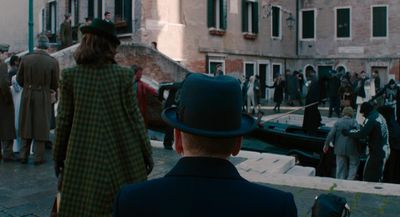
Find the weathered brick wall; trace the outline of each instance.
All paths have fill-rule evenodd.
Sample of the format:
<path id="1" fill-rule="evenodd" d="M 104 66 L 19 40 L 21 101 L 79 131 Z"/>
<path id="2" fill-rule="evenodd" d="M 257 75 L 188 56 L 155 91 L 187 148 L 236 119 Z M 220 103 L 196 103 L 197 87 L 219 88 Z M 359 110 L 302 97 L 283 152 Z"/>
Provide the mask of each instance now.
<path id="1" fill-rule="evenodd" d="M 146 45 L 140 44 L 123 44 L 118 48 L 118 52 L 115 58 L 118 63 L 123 66 L 129 67 L 134 64 L 139 65 L 145 69 L 143 75 L 150 78 L 155 81 L 159 82 L 172 81 L 179 81 L 185 78 L 185 74 L 190 71 L 168 57 L 157 51 L 151 48 Z M 73 53 L 79 45 L 75 45 L 68 48 L 58 52 L 51 54 L 59 61 L 60 69 L 62 69 L 76 65 L 75 61 L 73 57 Z"/>

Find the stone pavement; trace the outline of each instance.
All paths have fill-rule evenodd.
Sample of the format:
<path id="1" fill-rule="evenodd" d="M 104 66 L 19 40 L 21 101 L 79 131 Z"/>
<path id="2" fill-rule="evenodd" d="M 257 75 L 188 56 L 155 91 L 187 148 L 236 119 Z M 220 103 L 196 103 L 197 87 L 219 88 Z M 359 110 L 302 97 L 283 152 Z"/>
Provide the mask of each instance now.
<path id="1" fill-rule="evenodd" d="M 56 179 L 54 175 L 52 163 L 49 161 L 43 165 L 35 166 L 30 163 L 27 165 L 22 165 L 18 163 L 0 163 L 0 217 L 14 217 L 25 216 L 32 217 L 34 216 L 45 217 L 49 216 L 50 210 L 56 191 Z M 336 191 L 334 186 L 327 190 L 318 190 L 311 188 L 305 188 L 289 186 L 266 184 L 259 177 L 278 177 L 280 174 L 266 173 L 258 175 L 256 173 L 249 177 L 249 179 L 265 185 L 293 193 L 298 209 L 299 217 L 311 216 L 310 210 L 316 195 L 328 192 L 333 192 L 346 197 L 352 209 L 352 217 L 374 217 L 378 216 L 393 217 L 399 217 L 400 205 L 400 197 L 373 194 L 344 192 Z M 175 164 L 179 157 L 174 151 L 164 150 L 159 143 L 153 143 L 154 151 L 155 168 L 151 174 L 150 179 L 161 177 Z M 230 159 L 239 168 L 248 160 L 252 160 L 251 153 L 243 152 L 243 154 Z M 51 151 L 46 149 L 46 158 L 51 160 Z M 301 178 L 294 176 L 288 176 L 294 181 Z M 281 181 L 284 184 L 285 179 Z"/>

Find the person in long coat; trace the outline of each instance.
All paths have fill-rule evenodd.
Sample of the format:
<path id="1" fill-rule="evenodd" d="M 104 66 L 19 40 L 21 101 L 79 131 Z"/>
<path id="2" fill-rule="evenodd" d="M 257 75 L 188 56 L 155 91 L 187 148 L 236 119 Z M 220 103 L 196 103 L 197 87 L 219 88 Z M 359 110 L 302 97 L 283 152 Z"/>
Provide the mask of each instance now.
<path id="1" fill-rule="evenodd" d="M 353 114 L 353 110 L 349 105 L 343 109 L 343 117 L 339 118 L 335 123 L 331 129 L 325 141 L 323 149 L 324 153 L 326 153 L 329 151 L 330 143 L 332 143 L 334 148 L 334 152 L 336 156 L 336 179 L 343 179 L 354 180 L 356 177 L 358 169 L 360 162 L 360 153 L 358 149 L 357 145 L 353 139 L 344 135 L 340 132 L 344 129 L 347 130 L 358 129 L 358 124 L 354 118 L 352 118 Z"/>
<path id="2" fill-rule="evenodd" d="M 363 139 L 368 138 L 369 155 L 364 167 L 363 177 L 363 181 L 378 182 L 382 181 L 384 165 L 389 153 L 389 134 L 387 125 L 385 120 L 383 116 L 378 113 L 369 102 L 365 102 L 361 104 L 360 109 L 361 114 L 365 117 L 364 125 L 358 130 L 347 130 L 343 129 L 342 132 L 343 135 L 358 139 Z"/>
<path id="3" fill-rule="evenodd" d="M 385 118 L 388 127 L 389 135 L 390 154 L 388 160 L 386 161 L 384 169 L 383 182 L 393 183 L 400 184 L 400 126 L 395 119 L 394 111 L 393 107 L 389 106 L 390 105 L 386 105 L 378 108 L 379 113 Z"/>
<path id="4" fill-rule="evenodd" d="M 56 126 L 56 140 L 53 154 L 56 175 L 62 172 L 63 182 L 61 192 L 61 201 L 58 216 L 63 217 L 77 216 L 84 217 L 109 217 L 112 213 L 112 205 L 117 192 L 125 184 L 145 181 L 153 166 L 151 146 L 139 108 L 134 89 L 134 74 L 131 69 L 118 66 L 114 60 L 117 47 L 120 43 L 116 35 L 114 24 L 96 18 L 92 24 L 81 28 L 83 35 L 82 42 L 74 54 L 77 66 L 63 70 L 61 75 L 60 90 L 60 98 Z"/>
<path id="5" fill-rule="evenodd" d="M 61 49 L 65 48 L 71 45 L 72 45 L 73 41 L 72 34 L 71 17 L 70 14 L 67 14 L 63 16 L 65 18 L 63 22 L 60 26 L 60 35 L 59 35 L 61 43 Z"/>
<path id="6" fill-rule="evenodd" d="M 283 75 L 278 75 L 274 82 L 275 83 L 271 86 L 267 86 L 269 85 L 265 86 L 269 88 L 274 88 L 274 95 L 273 99 L 276 104 L 272 111 L 275 111 L 280 112 L 280 106 L 283 100 L 283 93 L 285 86 L 284 87 L 284 82 L 282 76 Z"/>
<path id="7" fill-rule="evenodd" d="M 4 161 L 10 161 L 14 160 L 13 153 L 12 149 L 13 141 L 16 137 L 15 127 L 14 122 L 14 107 L 11 93 L 9 85 L 8 78 L 7 64 L 3 62 L 7 55 L 8 50 L 8 46 L 0 44 L 0 161 L 3 157 L 1 151 L 3 150 L 4 157 Z"/>
<path id="8" fill-rule="evenodd" d="M 153 96 L 157 96 L 157 90 L 156 90 L 141 80 L 143 72 L 143 68 L 141 66 L 133 65 L 132 64 L 131 68 L 134 72 L 135 76 L 134 77 L 134 81 L 135 91 L 137 95 L 137 99 L 139 107 L 139 108 L 144 119 L 145 125 L 147 126 L 148 124 L 147 109 L 147 98 L 149 93 Z"/>
<path id="9" fill-rule="evenodd" d="M 40 35 L 37 48 L 34 52 L 23 57 L 17 74 L 17 81 L 20 86 L 23 87 L 20 110 L 20 132 L 20 136 L 22 140 L 22 145 L 20 153 L 20 160 L 23 164 L 27 163 L 32 140 L 35 140 L 35 155 L 34 164 L 38 165 L 44 163 L 44 157 L 45 143 L 49 140 L 51 109 L 51 91 L 55 91 L 58 89 L 59 71 L 59 65 L 57 60 L 49 55 L 46 51 L 48 47 L 48 38 L 44 35 Z"/>
<path id="10" fill-rule="evenodd" d="M 8 68 L 6 63 L 4 63 L 4 59 L 6 59 L 8 55 L 8 50 L 9 46 L 5 44 L 0 44 L 0 161 L 3 157 L 1 151 L 3 150 L 4 157 L 4 161 L 10 161 L 14 160 L 13 151 L 12 152 L 13 139 L 15 139 L 16 133 L 15 135 L 14 114 L 14 105 L 12 99 L 11 92 L 8 80 Z"/>
<path id="11" fill-rule="evenodd" d="M 310 77 L 311 82 L 309 88 L 309 90 L 306 97 L 306 107 L 304 113 L 303 124 L 302 126 L 305 131 L 310 134 L 314 134 L 321 125 L 321 119 L 322 121 L 321 115 L 318 109 L 318 105 L 320 101 L 320 85 L 317 78 L 316 79 L 315 73 L 310 73 Z"/>

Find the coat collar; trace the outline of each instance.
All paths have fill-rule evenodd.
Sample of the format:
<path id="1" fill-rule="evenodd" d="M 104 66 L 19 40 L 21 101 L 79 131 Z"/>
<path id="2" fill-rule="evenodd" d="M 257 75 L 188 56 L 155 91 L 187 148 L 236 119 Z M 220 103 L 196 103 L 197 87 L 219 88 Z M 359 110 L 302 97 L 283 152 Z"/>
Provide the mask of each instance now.
<path id="1" fill-rule="evenodd" d="M 48 55 L 49 55 L 45 50 L 37 49 L 36 50 L 35 49 L 33 53 L 37 54 Z"/>
<path id="2" fill-rule="evenodd" d="M 209 178 L 230 179 L 238 179 L 244 180 L 240 175 L 234 165 L 230 162 L 228 160 L 208 157 L 185 157 L 181 158 L 171 171 L 165 177 L 178 176 L 188 176 Z"/>

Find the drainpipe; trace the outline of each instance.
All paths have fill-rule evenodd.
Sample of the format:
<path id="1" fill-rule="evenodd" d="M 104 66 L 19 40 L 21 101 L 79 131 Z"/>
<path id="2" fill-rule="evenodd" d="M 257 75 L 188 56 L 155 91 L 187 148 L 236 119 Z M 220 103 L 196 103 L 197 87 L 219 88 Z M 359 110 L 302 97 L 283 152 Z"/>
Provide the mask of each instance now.
<path id="1" fill-rule="evenodd" d="M 34 41 L 33 34 L 34 36 L 33 29 L 34 24 L 33 17 L 33 0 L 29 0 L 29 13 L 28 30 L 28 37 L 29 49 L 29 53 L 32 53 L 33 51 Z"/>
<path id="2" fill-rule="evenodd" d="M 299 34 L 298 36 L 299 32 L 299 1 L 301 0 L 296 0 L 296 33 L 295 38 L 296 44 L 295 42 L 296 57 L 298 57 L 299 53 Z"/>

